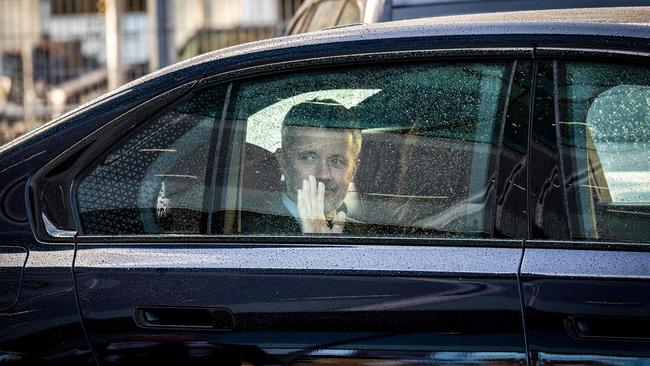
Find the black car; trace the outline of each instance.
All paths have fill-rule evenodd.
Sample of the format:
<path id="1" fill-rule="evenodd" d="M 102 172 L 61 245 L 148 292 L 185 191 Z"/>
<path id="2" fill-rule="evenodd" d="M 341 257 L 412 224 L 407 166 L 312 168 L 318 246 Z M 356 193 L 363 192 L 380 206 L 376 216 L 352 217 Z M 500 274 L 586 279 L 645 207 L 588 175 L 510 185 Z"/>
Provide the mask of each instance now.
<path id="1" fill-rule="evenodd" d="M 402 365 L 642 365 L 650 361 L 650 8 L 574 11 L 574 21 L 553 21 L 548 12 L 527 13 L 525 23 L 503 14 L 471 23 L 422 20 L 351 27 L 248 44 L 194 58 L 135 81 L 0 148 L 0 363 L 61 365 L 168 364 L 265 365 L 289 364 Z"/>

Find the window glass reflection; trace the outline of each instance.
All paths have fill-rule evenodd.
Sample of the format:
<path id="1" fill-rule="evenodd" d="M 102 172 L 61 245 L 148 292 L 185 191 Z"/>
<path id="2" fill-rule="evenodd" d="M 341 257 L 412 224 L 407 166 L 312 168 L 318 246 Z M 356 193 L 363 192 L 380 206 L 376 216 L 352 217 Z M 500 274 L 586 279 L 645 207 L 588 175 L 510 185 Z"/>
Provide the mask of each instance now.
<path id="1" fill-rule="evenodd" d="M 414 64 L 389 67 L 370 67 L 292 74 L 242 83 L 235 90 L 234 107 L 229 111 L 227 127 L 229 140 L 226 172 L 221 185 L 223 194 L 219 204 L 216 227 L 222 228 L 222 233 L 252 235 L 346 234 L 356 236 L 379 235 L 430 236 L 490 236 L 497 157 L 511 65 L 505 62 L 487 63 Z"/>
<path id="2" fill-rule="evenodd" d="M 559 124 L 566 170 L 566 185 L 569 196 L 569 206 L 573 237 L 580 238 L 615 240 L 648 241 L 648 232 L 644 229 L 650 221 L 650 72 L 647 68 L 636 65 L 570 62 L 566 63 L 556 63 L 556 74 L 559 99 Z"/>

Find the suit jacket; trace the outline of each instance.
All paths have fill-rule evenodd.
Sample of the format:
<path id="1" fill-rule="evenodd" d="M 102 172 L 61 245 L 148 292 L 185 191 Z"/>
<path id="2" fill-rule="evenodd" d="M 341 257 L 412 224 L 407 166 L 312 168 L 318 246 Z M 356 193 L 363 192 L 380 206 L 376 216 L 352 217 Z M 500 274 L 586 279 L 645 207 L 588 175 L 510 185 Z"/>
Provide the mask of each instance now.
<path id="1" fill-rule="evenodd" d="M 300 225 L 290 213 L 287 209 L 285 212 L 279 213 L 266 213 L 251 211 L 242 211 L 240 224 L 241 230 L 241 234 L 293 234 L 291 235 L 301 234 L 301 230 Z"/>
<path id="2" fill-rule="evenodd" d="M 241 210 L 240 233 L 244 235 L 249 234 L 290 235 L 302 235 L 300 224 L 291 214 L 281 202 L 282 209 L 270 210 L 263 212 L 248 210 Z M 349 220 L 344 224 L 343 235 L 358 236 L 373 236 L 377 235 L 390 236 L 417 236 L 422 234 L 423 229 L 418 229 L 388 225 L 367 223 Z"/>

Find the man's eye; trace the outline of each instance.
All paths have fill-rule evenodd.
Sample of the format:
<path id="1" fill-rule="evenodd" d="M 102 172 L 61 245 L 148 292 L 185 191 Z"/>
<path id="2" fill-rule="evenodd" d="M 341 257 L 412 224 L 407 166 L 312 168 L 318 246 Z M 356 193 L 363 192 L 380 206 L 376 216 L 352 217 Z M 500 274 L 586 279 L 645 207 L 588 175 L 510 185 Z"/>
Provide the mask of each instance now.
<path id="1" fill-rule="evenodd" d="M 347 166 L 347 163 L 345 159 L 341 158 L 333 158 L 331 159 L 330 160 L 330 164 L 335 167 L 340 168 Z"/>
<path id="2" fill-rule="evenodd" d="M 299 159 L 305 161 L 313 161 L 315 158 L 315 156 L 311 154 L 304 154 L 299 156 Z"/>

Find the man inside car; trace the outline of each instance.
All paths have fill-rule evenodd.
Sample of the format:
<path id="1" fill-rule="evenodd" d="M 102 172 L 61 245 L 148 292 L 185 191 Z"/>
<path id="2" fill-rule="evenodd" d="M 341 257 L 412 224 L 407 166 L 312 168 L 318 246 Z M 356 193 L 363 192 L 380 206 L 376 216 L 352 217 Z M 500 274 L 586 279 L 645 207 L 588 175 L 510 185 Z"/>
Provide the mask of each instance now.
<path id="1" fill-rule="evenodd" d="M 293 106 L 284 118 L 281 133 L 281 147 L 274 153 L 284 180 L 284 191 L 281 198 L 280 209 L 272 215 L 247 214 L 243 217 L 244 231 L 263 233 L 309 233 L 330 234 L 349 233 L 351 229 L 350 225 L 346 225 L 347 209 L 344 202 L 350 185 L 353 181 L 359 164 L 359 155 L 361 147 L 361 134 L 359 129 L 353 128 L 354 120 L 352 111 L 333 100 L 311 100 Z"/>

